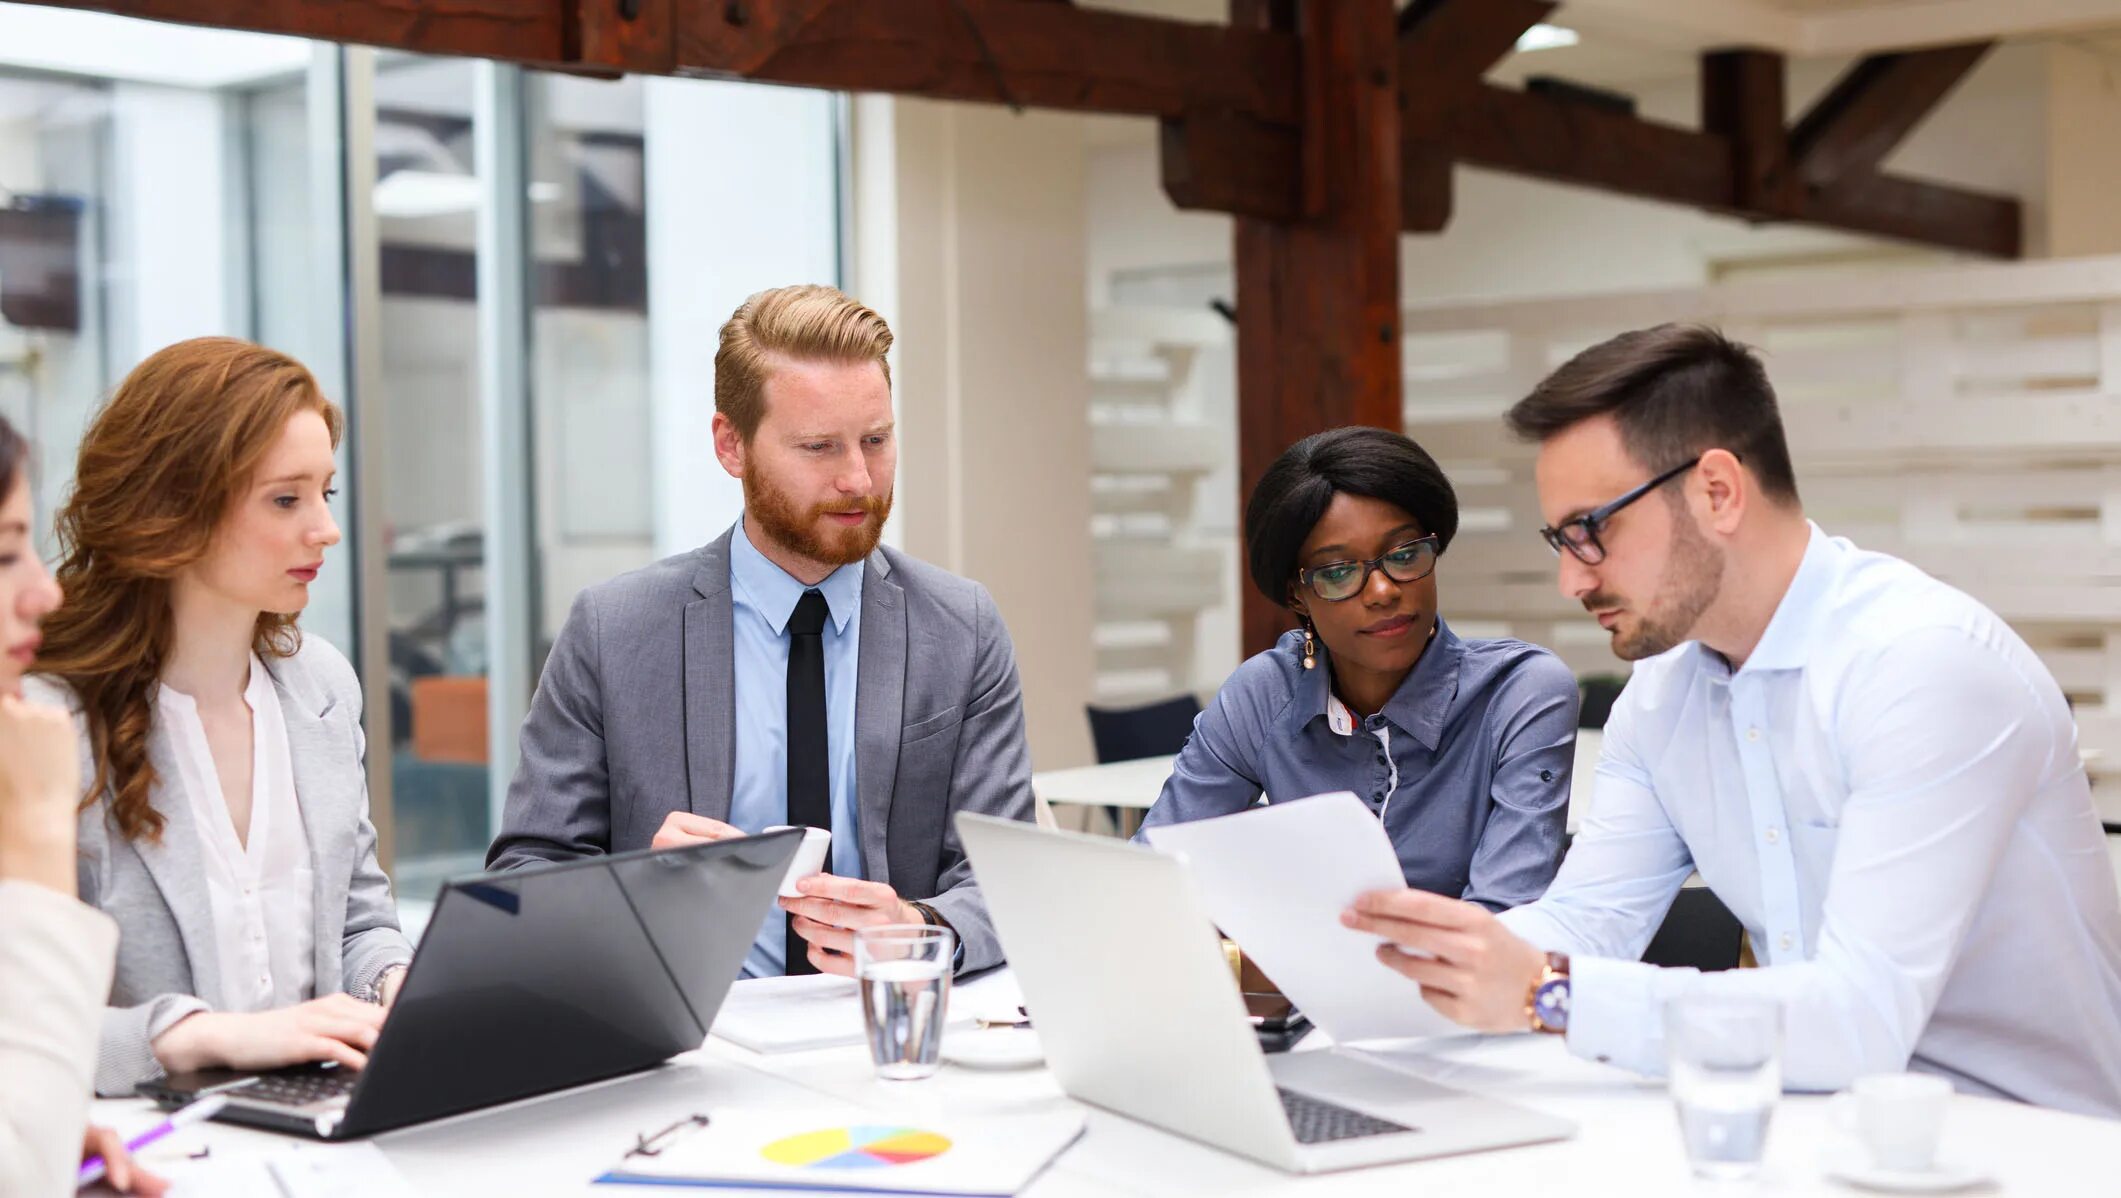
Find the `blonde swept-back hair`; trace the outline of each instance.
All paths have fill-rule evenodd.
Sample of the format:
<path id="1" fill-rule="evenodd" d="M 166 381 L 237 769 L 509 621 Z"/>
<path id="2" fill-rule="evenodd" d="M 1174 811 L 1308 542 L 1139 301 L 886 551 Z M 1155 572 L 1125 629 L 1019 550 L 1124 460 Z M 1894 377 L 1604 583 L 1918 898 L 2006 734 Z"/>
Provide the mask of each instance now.
<path id="1" fill-rule="evenodd" d="M 82 437 L 72 491 L 55 519 L 62 558 L 56 572 L 65 600 L 42 623 L 43 643 L 34 668 L 69 683 L 79 700 L 88 728 L 95 774 L 84 804 L 109 790 L 111 818 L 126 840 L 158 840 L 165 820 L 150 802 L 156 775 L 147 755 L 156 688 L 175 633 L 170 597 L 173 576 L 207 555 L 222 517 L 250 485 L 264 458 L 296 413 L 313 410 L 325 419 L 334 447 L 341 437 L 342 417 L 301 362 L 279 352 L 231 338 L 201 337 L 171 345 L 144 359 L 115 390 Z M 291 656 L 300 645 L 294 616 L 268 612 L 259 616 L 253 647 L 264 658 Z"/>
<path id="2" fill-rule="evenodd" d="M 748 443 L 764 416 L 764 389 L 775 359 L 856 364 L 873 362 L 883 371 L 887 388 L 891 382 L 887 354 L 895 339 L 888 325 L 875 311 L 831 286 L 808 284 L 761 291 L 748 298 L 722 327 L 715 362 L 715 405 Z"/>

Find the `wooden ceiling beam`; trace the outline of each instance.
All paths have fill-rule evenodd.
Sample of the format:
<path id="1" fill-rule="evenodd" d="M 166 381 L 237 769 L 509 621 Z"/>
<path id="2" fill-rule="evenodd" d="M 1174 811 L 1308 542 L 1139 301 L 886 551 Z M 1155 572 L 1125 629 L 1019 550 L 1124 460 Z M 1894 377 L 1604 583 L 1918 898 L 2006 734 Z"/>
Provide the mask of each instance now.
<path id="1" fill-rule="evenodd" d="M 1484 84 L 1459 97 L 1427 98 L 1410 94 L 1401 132 L 1403 172 L 1409 177 L 1440 148 L 1451 160 L 1499 171 L 1708 210 L 1757 222 L 1795 221 L 2007 259 L 2022 254 L 2022 208 L 2013 198 L 1866 171 L 1831 191 L 1803 187 L 1790 171 L 1786 134 L 1761 116 L 1780 100 L 1780 76 L 1765 69 L 1776 56 L 1763 58 L 1729 59 L 1704 80 L 1704 132 L 1669 126 L 1588 104 Z"/>
<path id="2" fill-rule="evenodd" d="M 1944 186 L 1894 175 L 1867 172 L 1826 191 L 1809 193 L 1790 220 L 1997 258 L 2017 258 L 2023 255 L 2023 206 L 2015 197 Z"/>
<path id="3" fill-rule="evenodd" d="M 1209 25 L 1028 0 L 35 0 L 131 16 L 377 45 L 425 53 L 491 57 L 558 69 L 699 75 L 1056 109 L 1148 115 L 1163 119 L 1163 182 L 1174 203 L 1266 220 L 1316 221 L 1331 205 L 1321 147 L 1333 136 L 1321 73 L 1344 68 L 1295 30 L 1313 11 L 1358 0 L 1246 0 L 1271 19 Z M 1757 51 L 1704 58 L 1704 130 L 1677 129 L 1574 100 L 1495 87 L 1479 77 L 1553 6 L 1545 0 L 1414 0 L 1381 33 L 1384 58 L 1355 84 L 1396 89 L 1399 120 L 1365 124 L 1386 154 L 1396 147 L 1402 230 L 1438 230 L 1449 220 L 1451 171 L 1457 162 L 1769 221 L 1794 220 L 2007 258 L 2021 252 L 2022 207 L 2012 198 L 1879 174 L 1875 167 L 1981 57 L 1980 44 L 1874 57 L 1855 67 L 1792 131 L 1780 129 L 1782 60 Z"/>
<path id="4" fill-rule="evenodd" d="M 2022 206 L 2013 198 L 1878 173 L 1875 166 L 1978 60 L 1986 47 L 1969 46 L 1881 57 L 1857 65 L 1791 129 L 1784 129 L 1786 67 L 1782 55 L 1752 49 L 1705 54 L 1702 66 L 1702 127 L 1729 145 L 1732 197 L 1722 210 L 1748 219 L 1794 221 L 1997 257 L 2018 257 L 2022 252 Z"/>
<path id="5" fill-rule="evenodd" d="M 1993 43 L 1981 42 L 1919 51 L 1873 55 L 1852 66 L 1790 131 L 1790 153 L 1796 175 L 1807 185 L 1828 190 L 1843 180 L 1871 173 L 1982 59 Z"/>
<path id="6" fill-rule="evenodd" d="M 1480 83 L 1464 95 L 1435 104 L 1410 105 L 1402 135 L 1404 152 L 1415 153 L 1428 144 L 1440 145 L 1456 161 L 1493 170 L 1686 205 L 1722 209 L 1731 205 L 1730 144 L 1725 139 L 1650 121 L 1587 104 Z"/>
<path id="7" fill-rule="evenodd" d="M 1297 39 L 1284 32 L 1185 22 L 1026 0 L 583 0 L 580 8 L 582 56 L 591 65 L 626 71 L 691 75 L 1065 110 L 1175 117 L 1206 111 L 1292 127 L 1301 120 Z"/>
<path id="8" fill-rule="evenodd" d="M 1546 0 L 1411 0 L 1399 11 L 1397 69 L 1403 96 L 1411 97 L 1402 110 L 1416 106 L 1411 99 L 1462 94 L 1478 86 L 1483 75 L 1511 52 L 1524 32 L 1548 17 L 1557 5 Z M 1451 154 L 1434 139 L 1401 137 L 1402 198 L 1401 225 L 1406 232 L 1439 232 L 1447 226 L 1454 212 L 1454 179 Z"/>
<path id="9" fill-rule="evenodd" d="M 571 0 L 28 0 L 50 6 L 100 11 L 124 16 L 403 49 L 428 54 L 496 58 L 543 66 L 564 66 L 573 59 Z"/>
<path id="10" fill-rule="evenodd" d="M 1399 71 L 1403 86 L 1414 89 L 1462 86 L 1478 79 L 1510 53 L 1524 32 L 1547 18 L 1558 5 L 1548 0 L 1411 0 L 1399 13 Z"/>

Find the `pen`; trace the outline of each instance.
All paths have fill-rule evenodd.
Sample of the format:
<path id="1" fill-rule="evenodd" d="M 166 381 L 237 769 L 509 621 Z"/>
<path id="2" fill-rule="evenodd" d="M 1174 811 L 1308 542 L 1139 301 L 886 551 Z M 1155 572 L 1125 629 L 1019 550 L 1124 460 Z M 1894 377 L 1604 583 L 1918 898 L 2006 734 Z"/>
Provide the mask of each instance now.
<path id="1" fill-rule="evenodd" d="M 125 1147 L 128 1154 L 136 1153 L 142 1148 L 163 1138 L 177 1130 L 208 1119 L 219 1112 L 229 1102 L 226 1096 L 216 1095 L 200 1099 L 185 1106 L 142 1134 L 126 1142 Z M 77 1187 L 86 1186 L 102 1179 L 107 1171 L 106 1160 L 100 1155 L 94 1155 L 83 1161 L 78 1174 Z"/>

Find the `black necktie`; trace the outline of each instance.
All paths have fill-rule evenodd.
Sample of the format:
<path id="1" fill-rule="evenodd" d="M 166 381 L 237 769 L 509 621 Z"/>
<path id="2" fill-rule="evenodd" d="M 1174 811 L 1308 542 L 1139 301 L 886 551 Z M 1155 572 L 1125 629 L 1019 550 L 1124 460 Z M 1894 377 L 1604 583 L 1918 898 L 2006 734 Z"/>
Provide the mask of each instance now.
<path id="1" fill-rule="evenodd" d="M 830 610 L 822 594 L 814 589 L 805 591 L 787 624 L 790 642 L 787 672 L 786 753 L 787 824 L 831 829 L 826 701 L 822 631 Z M 808 944 L 794 930 L 791 916 L 785 942 L 785 974 L 792 975 L 816 973 L 807 956 Z"/>

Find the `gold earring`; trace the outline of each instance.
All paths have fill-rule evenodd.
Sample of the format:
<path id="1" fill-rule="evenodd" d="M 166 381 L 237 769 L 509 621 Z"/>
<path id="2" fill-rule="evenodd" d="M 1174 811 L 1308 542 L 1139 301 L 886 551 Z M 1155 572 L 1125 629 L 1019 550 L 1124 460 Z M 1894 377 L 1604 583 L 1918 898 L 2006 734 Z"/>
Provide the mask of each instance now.
<path id="1" fill-rule="evenodd" d="M 1316 649 L 1311 625 L 1306 621 L 1303 626 L 1304 636 L 1302 665 L 1306 671 L 1316 668 Z"/>

